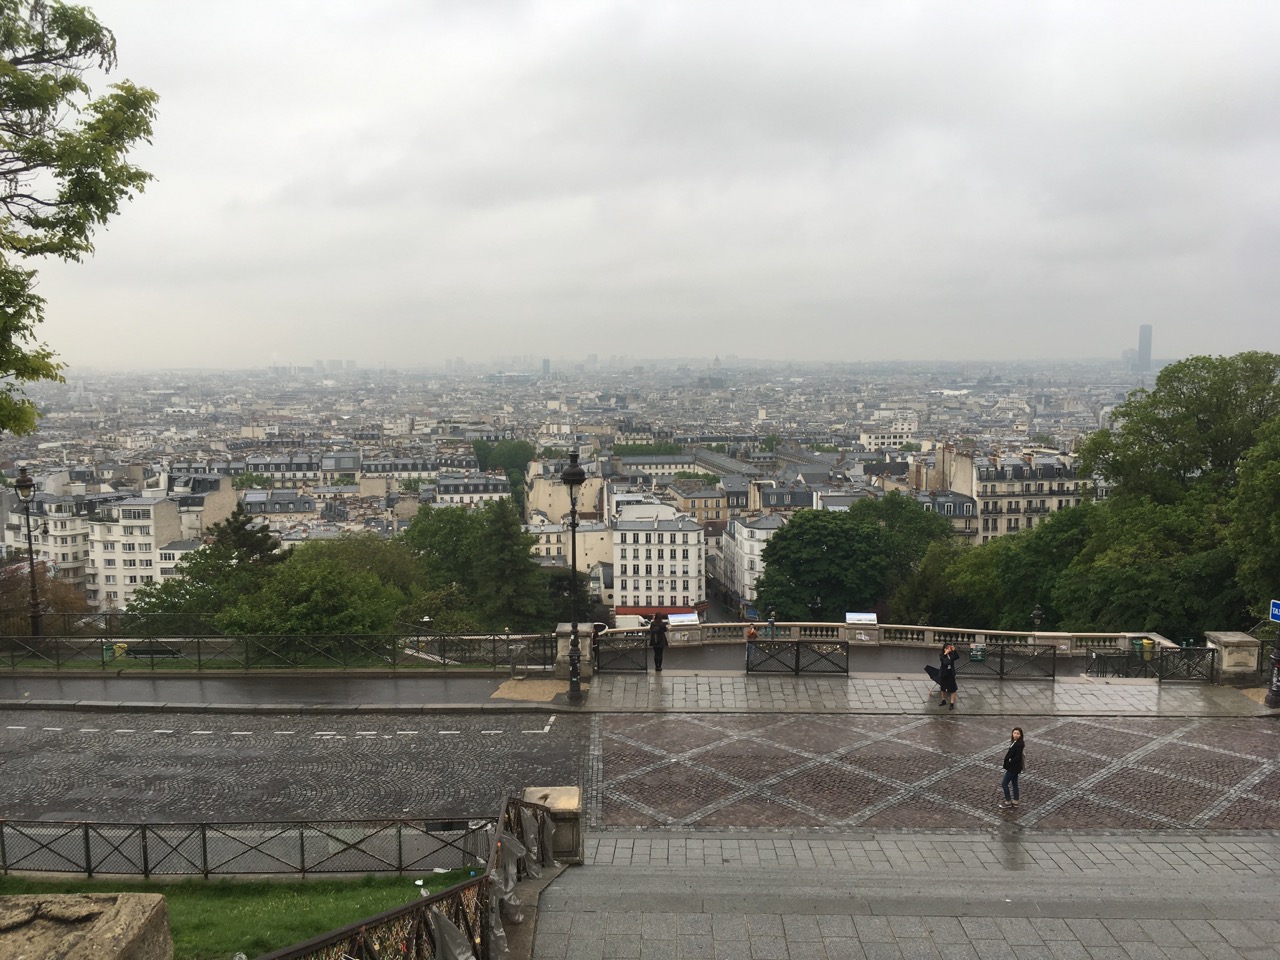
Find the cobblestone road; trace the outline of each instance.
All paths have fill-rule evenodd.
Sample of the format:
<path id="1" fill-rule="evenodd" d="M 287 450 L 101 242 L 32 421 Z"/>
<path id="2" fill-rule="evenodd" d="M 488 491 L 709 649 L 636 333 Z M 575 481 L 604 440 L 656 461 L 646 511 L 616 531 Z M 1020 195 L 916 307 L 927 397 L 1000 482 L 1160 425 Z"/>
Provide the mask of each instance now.
<path id="1" fill-rule="evenodd" d="M 17 819 L 206 821 L 458 816 L 491 815 L 503 793 L 532 785 L 577 783 L 580 776 L 584 720 L 544 714 L 452 715 L 428 717 L 101 713 L 24 710 L 0 713 L 0 816 Z"/>
<path id="2" fill-rule="evenodd" d="M 414 716 L 95 713 L 26 710 L 0 712 L 0 815 L 12 818 L 202 820 L 474 815 L 489 810 L 503 792 L 530 785 L 583 784 L 590 829 L 984 829 L 1008 823 L 1039 829 L 1195 830 L 1280 829 L 1280 727 L 1272 719 L 1043 717 L 1024 720 L 1028 743 L 1022 807 L 1014 813 L 998 809 L 999 764 L 1011 724 L 1005 717 L 952 716 L 731 714 L 600 714 L 589 716 L 523 713 Z"/>
<path id="3" fill-rule="evenodd" d="M 1042 717 L 1019 722 L 1027 733 L 1027 769 L 1022 778 L 1022 804 L 1016 812 L 998 809 L 1000 766 L 1012 723 L 1001 717 L 706 715 L 629 714 L 601 716 L 589 810 L 593 828 L 919 828 L 982 829 L 1008 822 L 1044 829 L 1280 829 L 1280 726 L 1270 719 Z"/>

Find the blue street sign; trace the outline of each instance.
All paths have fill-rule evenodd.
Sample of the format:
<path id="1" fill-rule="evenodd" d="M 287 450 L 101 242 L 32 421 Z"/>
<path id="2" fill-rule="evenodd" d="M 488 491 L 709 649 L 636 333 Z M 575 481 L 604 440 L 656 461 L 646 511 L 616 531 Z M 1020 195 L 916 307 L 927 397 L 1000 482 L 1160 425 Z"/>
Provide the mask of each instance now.
<path id="1" fill-rule="evenodd" d="M 1272 599 L 1270 603 L 1270 620 L 1280 622 L 1280 600 Z"/>

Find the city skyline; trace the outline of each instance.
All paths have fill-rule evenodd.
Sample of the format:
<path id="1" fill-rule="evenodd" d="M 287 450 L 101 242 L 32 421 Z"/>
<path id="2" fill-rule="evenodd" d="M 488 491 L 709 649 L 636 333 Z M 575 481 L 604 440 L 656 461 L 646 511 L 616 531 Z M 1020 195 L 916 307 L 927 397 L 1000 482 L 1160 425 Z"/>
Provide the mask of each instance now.
<path id="1" fill-rule="evenodd" d="M 644 354 L 656 358 L 739 355 L 785 362 L 1001 361 L 1119 357 L 1152 324 L 1155 358 L 1278 349 L 1271 261 L 1280 222 L 1280 198 L 1270 186 L 1280 69 L 1271 53 L 1280 9 L 1255 1 L 1217 5 L 861 6 L 815 3 L 781 13 L 767 5 L 437 3 L 342 6 L 230 2 L 203 9 L 148 0 L 99 0 L 90 6 L 119 39 L 119 78 L 153 87 L 161 96 L 154 143 L 133 158 L 157 179 L 96 237 L 97 253 L 81 264 L 39 263 L 48 321 L 36 332 L 71 369 L 266 368 L 342 356 L 366 369 L 434 367 L 453 357 Z"/>

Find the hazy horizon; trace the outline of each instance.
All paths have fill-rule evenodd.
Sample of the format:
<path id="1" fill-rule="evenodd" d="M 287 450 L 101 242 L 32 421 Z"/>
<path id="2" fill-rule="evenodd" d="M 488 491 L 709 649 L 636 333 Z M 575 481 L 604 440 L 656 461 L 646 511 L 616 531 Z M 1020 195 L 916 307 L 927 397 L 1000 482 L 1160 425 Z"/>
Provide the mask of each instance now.
<path id="1" fill-rule="evenodd" d="M 767 4 L 481 0 L 179 4 L 157 0 L 91 0 L 90 7 L 119 39 L 119 78 L 153 87 L 161 97 L 153 144 L 132 157 L 157 180 L 96 236 L 97 253 L 80 264 L 37 263 L 48 321 L 36 332 L 71 369 L 255 369 L 343 357 L 366 369 L 435 367 L 450 358 L 646 354 L 655 358 L 757 353 L 774 362 L 998 362 L 1121 357 L 1149 322 L 1158 358 L 1280 349 L 1276 319 L 1280 197 L 1273 173 L 1280 160 L 1280 5 L 1253 0 L 1207 5 L 1172 2 Z"/>

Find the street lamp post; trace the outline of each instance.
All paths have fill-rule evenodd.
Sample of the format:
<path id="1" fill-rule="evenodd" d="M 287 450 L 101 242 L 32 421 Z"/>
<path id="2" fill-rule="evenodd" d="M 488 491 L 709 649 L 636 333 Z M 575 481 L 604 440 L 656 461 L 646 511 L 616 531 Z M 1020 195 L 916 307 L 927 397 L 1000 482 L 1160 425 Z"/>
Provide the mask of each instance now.
<path id="1" fill-rule="evenodd" d="M 35 480 L 29 476 L 26 467 L 21 467 L 18 476 L 14 483 L 15 490 L 24 507 L 25 517 L 25 529 L 28 552 L 28 558 L 30 593 L 30 629 L 32 637 L 42 637 L 42 617 L 36 577 L 31 514 L 31 506 L 35 493 Z"/>
<path id="2" fill-rule="evenodd" d="M 1278 634 L 1272 650 L 1272 674 L 1269 688 L 1263 704 L 1270 709 L 1280 707 L 1280 634 Z"/>
<path id="3" fill-rule="evenodd" d="M 1033 642 L 1035 642 L 1039 626 L 1044 617 L 1044 613 L 1042 608 L 1038 603 L 1031 613 L 1031 617 L 1033 624 Z"/>
<path id="4" fill-rule="evenodd" d="M 579 453 L 575 450 L 569 454 L 569 463 L 562 472 L 561 481 L 568 488 L 570 501 L 570 519 L 569 524 L 571 540 L 570 600 L 571 626 L 569 658 L 569 683 L 568 700 L 572 703 L 581 703 L 583 698 L 581 687 L 581 658 L 577 601 L 577 589 L 576 532 L 578 527 L 577 506 L 578 491 L 586 479 L 585 471 L 579 464 Z"/>

